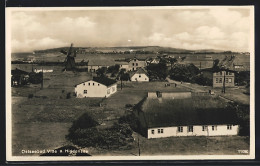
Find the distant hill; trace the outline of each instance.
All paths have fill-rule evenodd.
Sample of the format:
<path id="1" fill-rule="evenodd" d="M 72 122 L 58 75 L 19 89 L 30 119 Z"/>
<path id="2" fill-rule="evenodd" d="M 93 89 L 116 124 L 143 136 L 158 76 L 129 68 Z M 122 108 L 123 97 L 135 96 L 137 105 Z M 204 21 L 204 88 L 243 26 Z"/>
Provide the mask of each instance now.
<path id="1" fill-rule="evenodd" d="M 79 52 L 81 53 L 85 52 L 100 53 L 115 53 L 130 52 L 143 53 L 141 52 L 148 53 L 226 53 L 230 52 L 231 54 L 231 51 L 227 51 L 210 49 L 193 50 L 189 50 L 185 49 L 168 47 L 152 46 L 125 46 L 121 47 L 76 47 L 72 48 L 75 49 Z M 55 48 L 43 50 L 36 50 L 33 52 L 38 53 L 49 53 L 58 52 L 61 50 L 67 50 L 70 48 L 68 47 L 62 47 L 58 48 Z"/>

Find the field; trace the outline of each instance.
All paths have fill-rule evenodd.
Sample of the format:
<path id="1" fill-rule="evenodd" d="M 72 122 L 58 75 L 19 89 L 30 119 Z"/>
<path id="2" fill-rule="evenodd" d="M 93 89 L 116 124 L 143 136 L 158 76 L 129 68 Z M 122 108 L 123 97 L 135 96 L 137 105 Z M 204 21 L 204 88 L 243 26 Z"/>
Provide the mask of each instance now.
<path id="1" fill-rule="evenodd" d="M 12 139 L 13 155 L 32 155 L 30 154 L 22 154 L 20 150 L 30 150 L 53 149 L 58 148 L 64 145 L 72 144 L 64 138 L 73 121 L 83 114 L 87 112 L 104 127 L 111 125 L 121 116 L 128 112 L 124 105 L 129 104 L 134 105 L 147 95 L 147 91 L 184 91 L 191 90 L 183 86 L 172 86 L 165 87 L 166 82 L 149 82 L 147 83 L 123 82 L 122 91 L 120 87 L 120 82 L 118 82 L 118 89 L 117 93 L 106 99 L 98 98 L 89 98 L 77 99 L 73 94 L 75 85 L 91 78 L 90 73 L 84 72 L 77 73 L 71 72 L 62 72 L 62 66 L 43 66 L 44 69 L 53 69 L 54 73 L 44 73 L 44 86 L 42 90 L 39 85 L 30 85 L 22 87 L 12 87 L 12 129 L 13 127 Z M 140 143 L 141 155 L 193 154 L 237 154 L 237 150 L 249 148 L 248 138 L 236 136 L 232 137 L 212 137 L 208 138 L 204 137 L 170 138 L 156 139 L 148 140 L 134 132 L 135 141 L 130 149 L 119 149 L 115 151 L 110 151 L 90 148 L 88 152 L 92 155 L 137 155 L 138 150 L 137 141 L 139 137 Z M 12 65 L 12 68 L 19 68 L 26 71 L 31 71 L 31 65 L 22 64 L 24 65 Z M 34 97 L 28 98 L 28 94 L 33 94 Z M 70 92 L 70 98 L 66 97 Z"/>

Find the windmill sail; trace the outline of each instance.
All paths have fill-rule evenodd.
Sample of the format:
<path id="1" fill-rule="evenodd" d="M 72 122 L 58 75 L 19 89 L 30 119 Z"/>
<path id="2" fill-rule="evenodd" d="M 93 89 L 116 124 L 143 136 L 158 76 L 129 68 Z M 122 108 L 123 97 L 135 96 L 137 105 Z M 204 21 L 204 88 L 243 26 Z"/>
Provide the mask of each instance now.
<path id="1" fill-rule="evenodd" d="M 76 57 L 76 51 L 75 49 L 73 56 L 72 53 L 72 49 L 73 45 L 72 43 L 68 51 L 68 52 L 64 50 L 61 50 L 60 52 L 66 55 L 67 55 L 64 62 L 65 64 L 65 70 L 68 71 L 74 70 L 76 66 L 75 63 L 75 58 L 73 57 Z"/>

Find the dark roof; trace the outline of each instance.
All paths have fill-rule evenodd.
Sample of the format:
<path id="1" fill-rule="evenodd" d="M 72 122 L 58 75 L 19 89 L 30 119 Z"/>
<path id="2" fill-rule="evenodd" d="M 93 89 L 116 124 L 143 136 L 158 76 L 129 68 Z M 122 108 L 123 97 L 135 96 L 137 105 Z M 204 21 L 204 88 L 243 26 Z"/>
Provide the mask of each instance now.
<path id="1" fill-rule="evenodd" d="M 171 100 L 176 102 L 163 103 L 159 103 L 157 99 L 154 99 L 148 103 L 144 100 L 137 104 L 135 108 L 140 111 L 143 115 L 145 123 L 147 128 L 160 127 L 182 126 L 195 125 L 220 125 L 233 124 L 233 125 L 238 123 L 237 116 L 235 110 L 227 107 L 203 108 L 200 106 L 195 106 L 192 104 L 187 104 L 187 102 L 183 102 L 183 100 L 189 100 L 187 99 L 179 99 Z M 176 105 L 179 101 L 181 107 Z M 150 100 L 152 99 L 147 99 Z M 189 99 L 192 100 L 194 99 Z"/>
<path id="2" fill-rule="evenodd" d="M 108 86 L 115 84 L 117 81 L 112 79 L 110 79 L 106 77 L 93 77 L 93 81 L 96 81 L 97 82 L 105 85 Z"/>
<path id="3" fill-rule="evenodd" d="M 11 74 L 14 75 L 22 75 L 22 74 L 26 75 L 30 74 L 27 72 L 16 68 L 15 70 L 11 70 Z"/>
<path id="4" fill-rule="evenodd" d="M 206 68 L 199 70 L 203 72 L 204 71 L 212 72 L 213 73 L 222 71 L 235 72 L 236 72 L 236 71 L 228 69 L 214 68 Z"/>

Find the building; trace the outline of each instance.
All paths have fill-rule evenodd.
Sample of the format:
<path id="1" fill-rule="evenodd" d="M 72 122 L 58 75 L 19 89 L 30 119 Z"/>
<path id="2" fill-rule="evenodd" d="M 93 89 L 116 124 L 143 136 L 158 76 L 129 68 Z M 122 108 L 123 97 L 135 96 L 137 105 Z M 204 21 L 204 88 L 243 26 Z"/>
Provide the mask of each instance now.
<path id="1" fill-rule="evenodd" d="M 232 72 L 228 70 L 220 70 L 222 71 L 214 72 L 213 75 L 213 88 L 216 87 L 234 87 L 235 85 L 235 76 L 234 72 Z"/>
<path id="2" fill-rule="evenodd" d="M 129 65 L 130 64 L 126 61 L 116 61 L 115 64 L 118 65 L 119 65 L 120 69 L 126 69 L 124 70 L 128 71 Z"/>
<path id="3" fill-rule="evenodd" d="M 145 68 L 138 68 L 136 72 L 135 70 L 134 72 L 130 74 L 130 79 L 131 81 L 142 82 L 149 82 L 149 78 L 147 72 L 143 69 Z"/>
<path id="4" fill-rule="evenodd" d="M 140 123 L 139 130 L 140 134 L 141 134 L 149 139 L 151 138 L 155 138 L 187 136 L 222 136 L 237 135 L 239 131 L 239 127 L 237 117 L 235 110 L 230 110 L 226 108 L 208 108 L 206 109 L 201 106 L 193 107 L 197 104 L 192 103 L 193 98 L 179 99 L 163 99 L 161 100 L 149 98 L 145 98 L 134 107 L 134 113 L 138 118 Z"/>
<path id="5" fill-rule="evenodd" d="M 149 63 L 154 64 L 159 64 L 160 60 L 160 58 L 158 57 L 155 58 Z"/>
<path id="6" fill-rule="evenodd" d="M 135 56 L 135 58 L 128 61 L 129 67 L 128 66 L 128 71 L 134 71 L 138 69 L 139 68 L 146 67 L 147 65 L 145 60 L 139 59 L 138 60 Z"/>
<path id="7" fill-rule="evenodd" d="M 16 68 L 15 70 L 11 70 L 11 86 L 14 86 L 25 85 L 29 83 L 29 73 L 27 72 Z"/>
<path id="8" fill-rule="evenodd" d="M 88 72 L 96 72 L 97 70 L 98 69 L 103 67 L 108 68 L 110 66 L 116 65 L 115 64 L 114 60 L 112 60 L 107 58 L 101 59 L 102 58 L 97 58 L 95 59 L 90 59 L 88 62 Z"/>
<path id="9" fill-rule="evenodd" d="M 106 77 L 93 77 L 93 79 L 79 84 L 75 86 L 75 93 L 77 98 L 92 97 L 108 97 L 117 92 L 117 81 L 115 80 L 110 79 Z"/>

